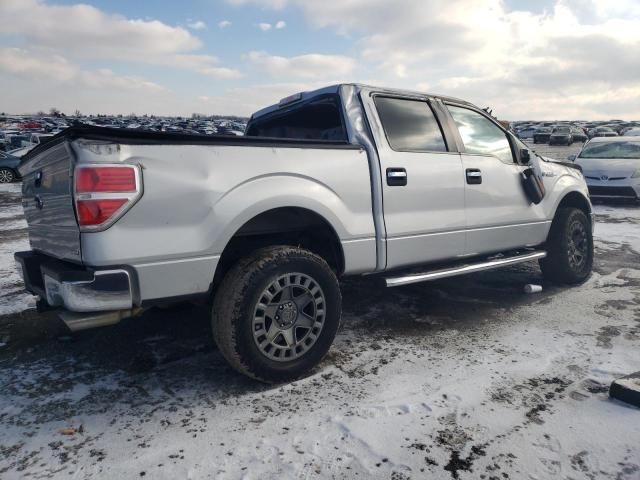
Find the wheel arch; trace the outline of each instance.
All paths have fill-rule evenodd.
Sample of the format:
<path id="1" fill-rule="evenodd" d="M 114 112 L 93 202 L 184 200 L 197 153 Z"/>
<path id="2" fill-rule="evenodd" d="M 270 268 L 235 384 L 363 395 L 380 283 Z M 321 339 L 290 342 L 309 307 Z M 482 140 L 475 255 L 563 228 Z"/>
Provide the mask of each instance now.
<path id="1" fill-rule="evenodd" d="M 1 170 L 5 169 L 11 171 L 14 177 L 14 180 L 18 179 L 22 178 L 21 177 L 17 168 L 13 168 L 9 166 L 0 166 L 0 170 Z"/>
<path id="2" fill-rule="evenodd" d="M 556 207 L 554 214 L 554 218 L 559 209 L 569 207 L 577 208 L 581 210 L 589 217 L 592 213 L 592 207 L 590 201 L 581 193 L 577 191 L 571 191 L 564 195 Z"/>
<path id="3" fill-rule="evenodd" d="M 321 214 L 308 208 L 297 206 L 280 206 L 271 208 L 256 214 L 236 230 L 224 247 L 217 266 L 213 282 L 214 291 L 220 283 L 223 277 L 238 260 L 261 248 L 276 245 L 300 246 L 322 257 L 338 275 L 343 274 L 345 267 L 345 255 L 339 235 L 333 225 Z"/>

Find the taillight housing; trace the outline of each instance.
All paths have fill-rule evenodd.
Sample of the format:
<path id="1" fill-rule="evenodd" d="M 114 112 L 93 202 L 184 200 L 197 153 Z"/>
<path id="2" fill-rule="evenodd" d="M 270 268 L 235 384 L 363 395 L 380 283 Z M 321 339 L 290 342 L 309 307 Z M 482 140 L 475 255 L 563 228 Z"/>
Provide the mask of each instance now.
<path id="1" fill-rule="evenodd" d="M 81 231 L 99 231 L 108 228 L 120 218 L 135 204 L 142 194 L 141 172 L 137 165 L 92 164 L 90 165 L 80 165 L 76 167 L 74 177 L 74 198 L 77 218 Z"/>

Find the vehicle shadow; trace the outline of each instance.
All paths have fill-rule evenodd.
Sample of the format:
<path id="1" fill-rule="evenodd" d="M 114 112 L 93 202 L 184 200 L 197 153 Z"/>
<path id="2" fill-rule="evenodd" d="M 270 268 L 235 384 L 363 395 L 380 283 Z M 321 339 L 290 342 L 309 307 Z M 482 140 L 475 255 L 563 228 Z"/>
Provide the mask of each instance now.
<path id="1" fill-rule="evenodd" d="M 166 396 L 203 395 L 218 401 L 240 395 L 266 391 L 277 387 L 260 384 L 233 371 L 226 363 L 212 341 L 208 307 L 187 306 L 173 310 L 150 309 L 140 317 L 126 320 L 117 325 L 70 334 L 54 315 L 37 317 L 49 325 L 38 338 L 19 338 L 0 351 L 0 387 L 5 392 L 45 400 L 52 390 L 64 391 L 79 382 L 88 385 L 102 383 L 104 379 L 111 377 L 110 385 L 129 386 L 107 396 L 112 400 L 128 401 L 127 388 L 133 388 L 135 402 L 154 404 Z M 342 340 L 348 337 L 367 345 L 381 337 L 423 335 L 442 329 L 459 329 L 483 319 L 498 318 L 491 312 L 504 311 L 524 303 L 544 300 L 551 290 L 533 297 L 525 295 L 522 290 L 524 284 L 542 281 L 538 266 L 521 265 L 502 270 L 392 289 L 386 288 L 381 278 L 370 277 L 347 279 L 343 282 L 343 327 L 336 340 L 341 350 L 347 348 Z M 315 373 L 337 361 L 331 354 Z"/>

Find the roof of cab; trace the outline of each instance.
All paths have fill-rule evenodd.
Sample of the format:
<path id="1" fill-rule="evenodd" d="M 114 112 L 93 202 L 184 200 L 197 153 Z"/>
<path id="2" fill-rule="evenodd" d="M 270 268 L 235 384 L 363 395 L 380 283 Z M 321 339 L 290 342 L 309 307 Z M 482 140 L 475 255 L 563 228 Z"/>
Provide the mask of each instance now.
<path id="1" fill-rule="evenodd" d="M 397 94 L 409 96 L 436 98 L 446 102 L 447 101 L 473 106 L 471 103 L 454 97 L 440 95 L 417 91 L 384 87 L 380 87 L 357 83 L 345 83 L 332 85 L 315 90 L 306 92 L 300 92 L 300 97 L 290 104 L 290 105 L 322 95 L 329 94 L 337 94 L 342 86 L 352 86 L 358 89 L 372 91 L 385 94 Z M 255 119 L 274 112 L 284 107 L 278 103 L 259 110 L 252 115 L 251 120 Z"/>

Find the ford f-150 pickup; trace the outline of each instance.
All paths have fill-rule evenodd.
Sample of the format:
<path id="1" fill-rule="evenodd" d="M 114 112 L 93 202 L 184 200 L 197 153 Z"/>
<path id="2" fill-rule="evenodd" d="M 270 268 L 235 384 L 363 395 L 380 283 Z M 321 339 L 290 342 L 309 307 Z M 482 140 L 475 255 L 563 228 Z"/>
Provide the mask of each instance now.
<path id="1" fill-rule="evenodd" d="M 580 283 L 590 275 L 593 260 L 592 213 L 587 187 L 579 167 L 539 157 L 484 111 L 467 102 L 453 98 L 353 84 L 344 84 L 285 97 L 279 104 L 260 110 L 251 117 L 244 136 L 209 136 L 121 130 L 88 126 L 71 127 L 29 153 L 21 164 L 24 208 L 32 251 L 15 253 L 28 291 L 40 296 L 40 307 L 57 310 L 72 330 L 111 324 L 151 307 L 189 299 L 210 301 L 214 339 L 225 358 L 237 370 L 261 381 L 276 382 L 296 378 L 318 364 L 330 348 L 341 319 L 341 296 L 338 279 L 348 275 L 379 274 L 393 287 L 538 259 L 546 280 L 564 284 Z"/>

